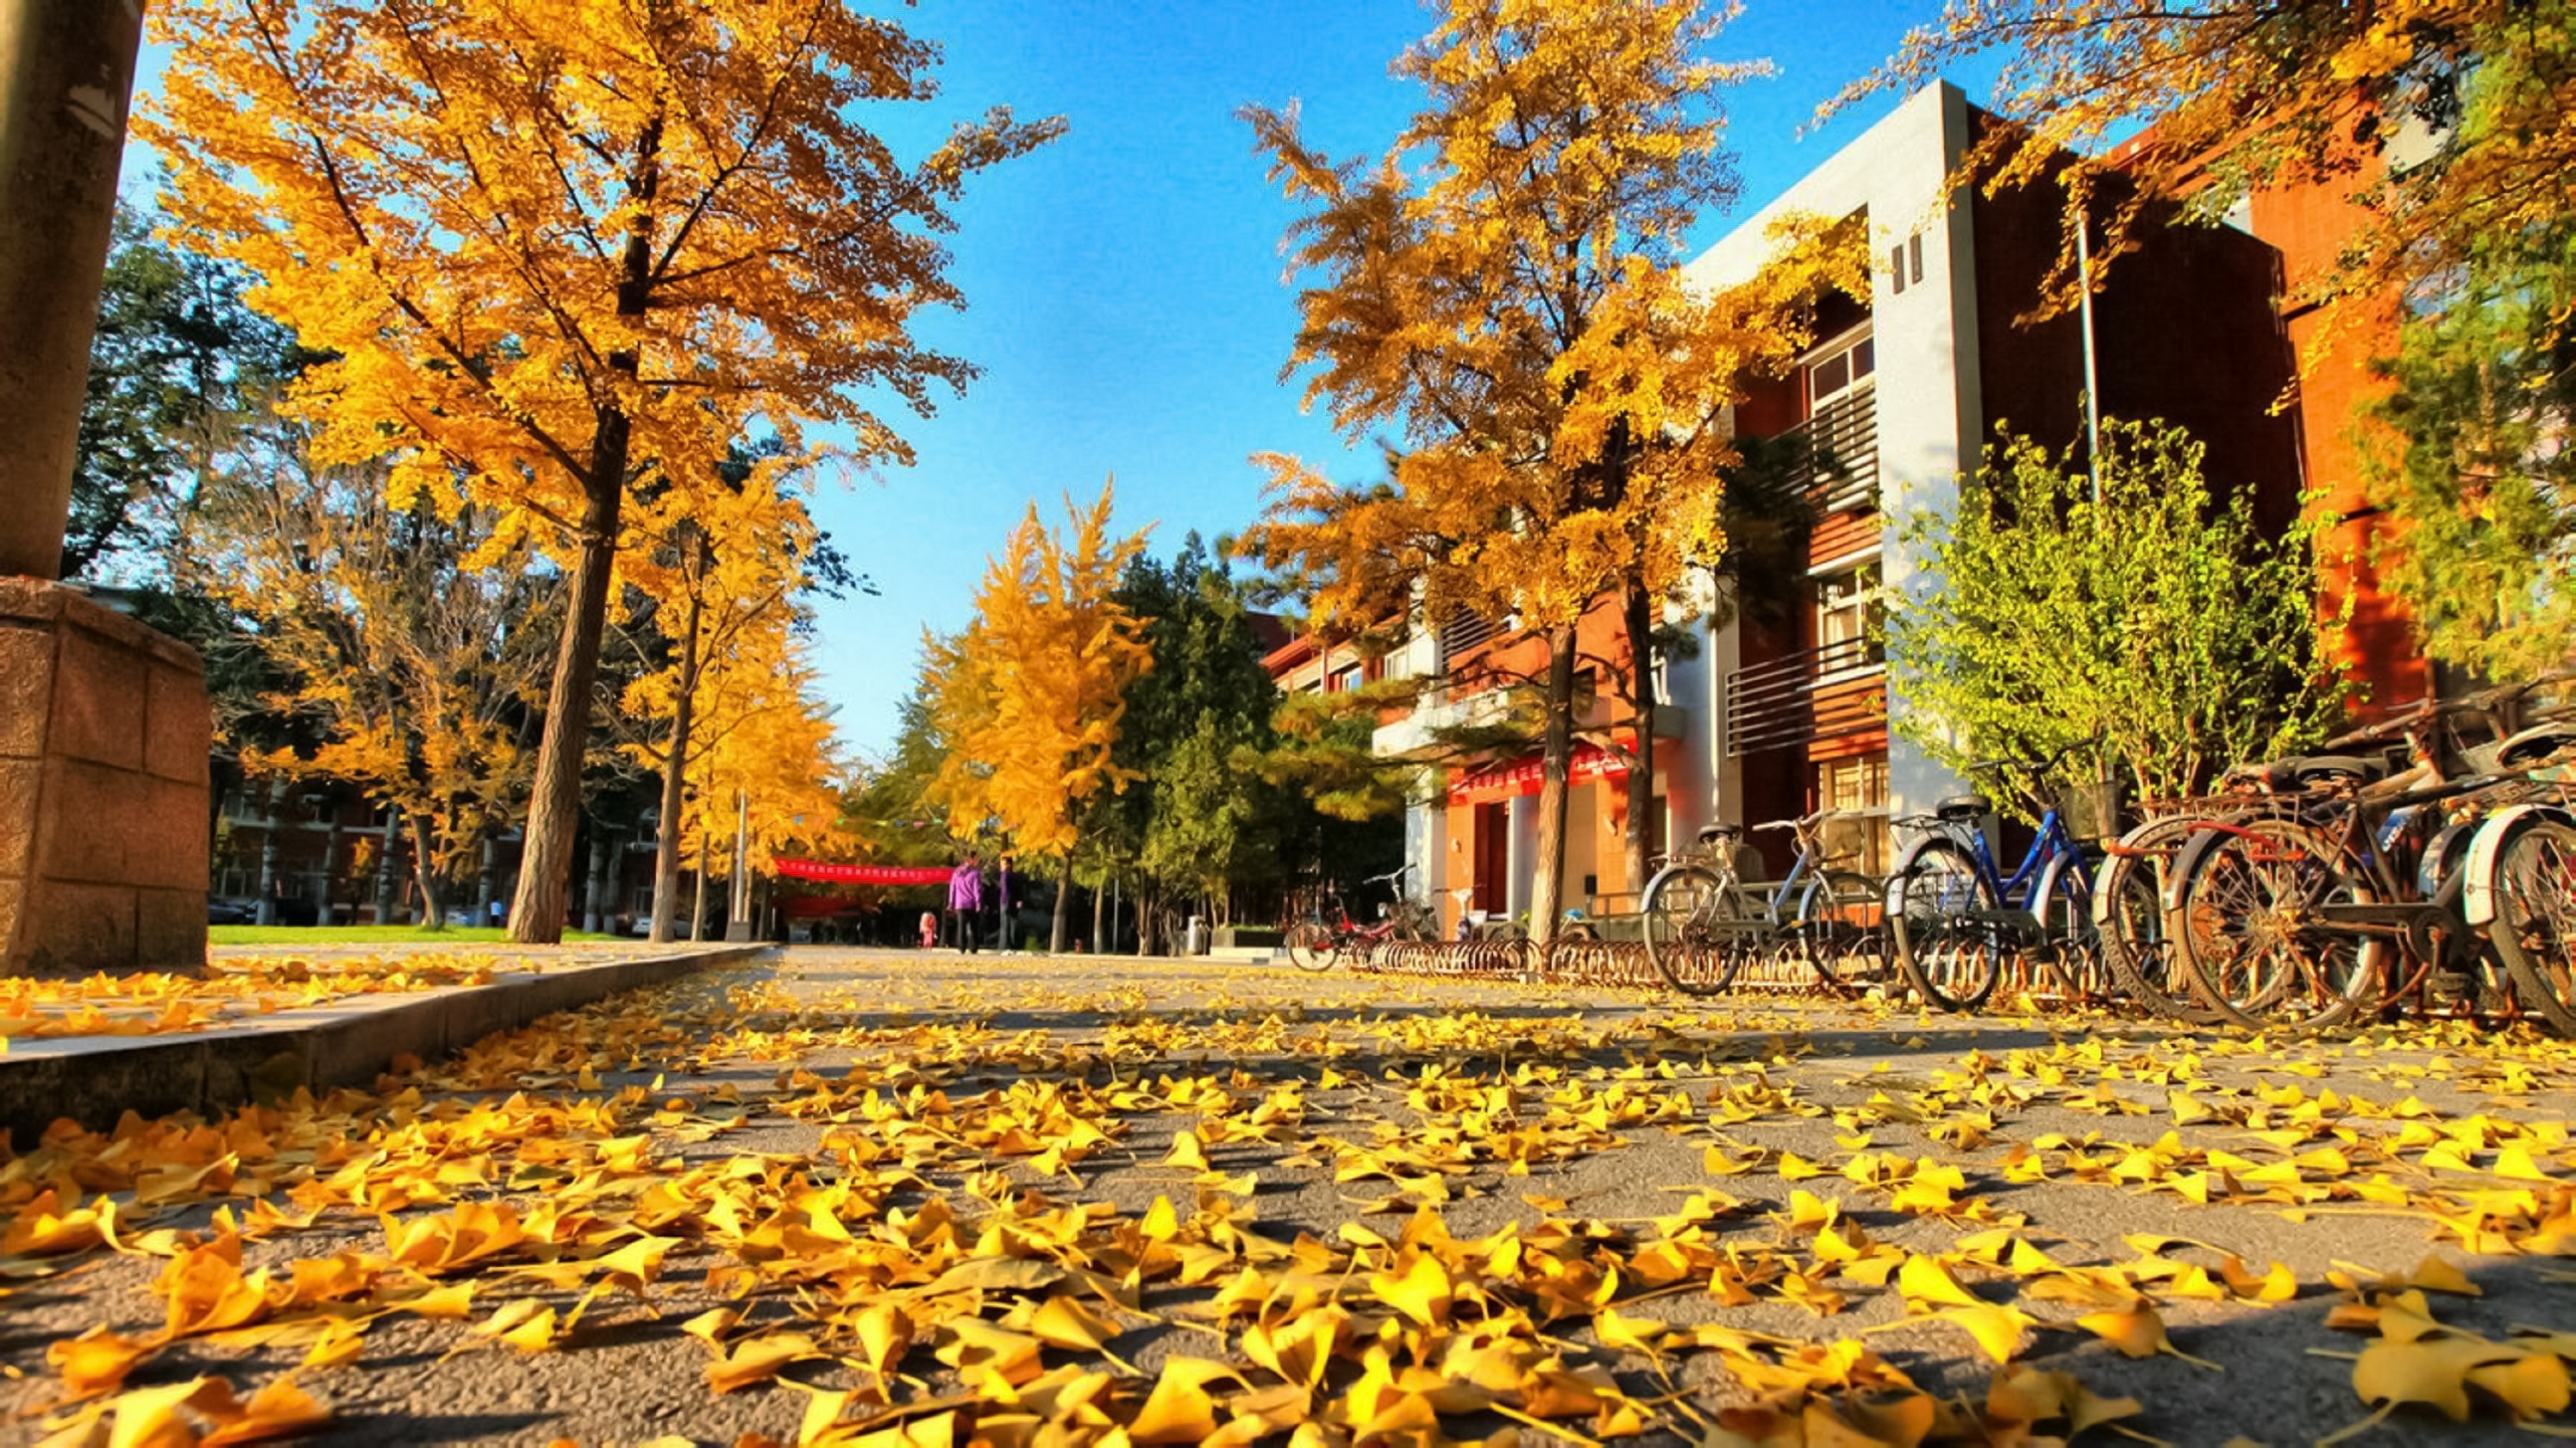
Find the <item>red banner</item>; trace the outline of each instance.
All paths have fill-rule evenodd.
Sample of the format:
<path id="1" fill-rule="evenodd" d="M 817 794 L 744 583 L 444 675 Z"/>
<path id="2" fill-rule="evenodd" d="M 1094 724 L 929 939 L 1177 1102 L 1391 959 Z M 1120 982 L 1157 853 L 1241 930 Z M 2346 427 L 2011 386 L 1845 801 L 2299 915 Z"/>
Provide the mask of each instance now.
<path id="1" fill-rule="evenodd" d="M 779 858 L 772 861 L 772 872 L 779 877 L 842 884 L 892 886 L 933 885 L 948 881 L 953 867 L 914 867 L 840 864 L 810 860 Z"/>
<path id="2" fill-rule="evenodd" d="M 1449 789 L 1450 804 L 1487 802 L 1537 794 L 1542 782 L 1543 764 L 1540 757 L 1532 756 L 1490 768 L 1454 782 Z M 1624 779 L 1629 770 L 1626 761 L 1590 743 L 1576 743 L 1569 760 L 1569 781 L 1576 786 L 1602 780 Z"/>

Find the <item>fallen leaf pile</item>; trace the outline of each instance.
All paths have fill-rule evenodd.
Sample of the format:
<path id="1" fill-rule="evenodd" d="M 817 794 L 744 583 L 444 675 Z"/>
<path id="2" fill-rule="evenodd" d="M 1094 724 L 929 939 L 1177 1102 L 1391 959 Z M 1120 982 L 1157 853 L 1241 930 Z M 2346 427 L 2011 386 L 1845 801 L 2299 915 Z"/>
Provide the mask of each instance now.
<path id="1" fill-rule="evenodd" d="M 1634 1440 L 1729 1447 L 2158 1441 L 2159 1409 L 2137 1373 L 2224 1374 L 2209 1326 L 2332 1303 L 2323 1326 L 2366 1336 L 2348 1374 L 2359 1434 L 2392 1417 L 2541 1424 L 2566 1410 L 2576 1333 L 2541 1325 L 2483 1331 L 2437 1319 L 2428 1294 L 2472 1301 L 2479 1263 L 2576 1256 L 2576 1147 L 2557 1108 L 2576 1065 L 2563 1043 L 2442 1026 L 2374 1029 L 2331 1043 L 2111 1030 L 2075 1017 L 2024 1046 L 1929 1054 L 1935 1023 L 1882 1006 L 1835 1006 L 1836 1043 L 1799 1007 L 1600 1011 L 1458 1000 L 1372 983 L 1365 1008 L 1308 1011 L 1293 976 L 1192 977 L 1183 1004 L 1155 1009 L 1152 982 L 1067 992 L 1033 969 L 972 984 L 888 980 L 827 991 L 738 973 L 603 1002 L 355 1092 L 84 1130 L 66 1123 L 0 1165 L 0 1308 L 53 1314 L 17 1407 L 48 1444 L 249 1443 L 327 1425 L 335 1377 L 420 1372 L 441 1354 L 608 1354 L 638 1334 L 687 1347 L 706 1400 L 794 1402 L 772 1440 L 887 1448 L 1276 1443 L 1301 1448 Z M 2360 1216 L 2405 1221 L 2431 1251 L 2413 1269 L 2299 1269 L 2227 1245 L 2253 1213 L 2321 1233 Z M 2188 1232 L 2062 1228 L 2063 1202 L 2127 1213 L 2197 1213 Z M 1622 1160 L 1684 1163 L 1646 1188 L 1655 1210 L 1599 1210 Z"/>
<path id="2" fill-rule="evenodd" d="M 158 1035 L 201 1030 L 227 1021 L 326 1004 L 351 997 L 487 983 L 501 967 L 493 955 L 456 953 L 312 960 L 286 956 L 226 956 L 211 962 L 203 973 L 100 974 L 71 980 L 0 976 L 0 1050 L 9 1039 Z M 512 962 L 514 971 L 530 968 L 525 962 Z"/>

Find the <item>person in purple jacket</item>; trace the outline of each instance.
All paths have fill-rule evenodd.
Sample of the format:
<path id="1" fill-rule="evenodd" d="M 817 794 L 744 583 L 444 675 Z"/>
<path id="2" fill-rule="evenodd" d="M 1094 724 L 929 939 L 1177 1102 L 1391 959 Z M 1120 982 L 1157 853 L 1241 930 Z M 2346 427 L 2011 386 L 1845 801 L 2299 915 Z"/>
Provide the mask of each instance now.
<path id="1" fill-rule="evenodd" d="M 955 939 L 962 951 L 973 954 L 979 950 L 979 918 L 982 902 L 982 880 L 979 860 L 976 854 L 969 852 L 952 873 L 949 884 L 949 907 Z"/>

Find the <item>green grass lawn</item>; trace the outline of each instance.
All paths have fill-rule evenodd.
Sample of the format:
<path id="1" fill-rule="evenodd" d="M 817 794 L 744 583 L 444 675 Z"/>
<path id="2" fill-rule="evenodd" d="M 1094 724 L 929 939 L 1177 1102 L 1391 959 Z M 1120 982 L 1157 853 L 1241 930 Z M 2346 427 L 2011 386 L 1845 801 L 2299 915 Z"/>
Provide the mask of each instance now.
<path id="1" fill-rule="evenodd" d="M 210 944 L 301 946 L 356 944 L 411 945 L 437 943 L 505 943 L 507 931 L 503 928 L 454 926 L 435 931 L 416 925 L 364 925 L 317 927 L 234 925 L 211 925 L 208 931 Z M 613 941 L 622 937 L 568 929 L 563 936 L 566 942 Z"/>

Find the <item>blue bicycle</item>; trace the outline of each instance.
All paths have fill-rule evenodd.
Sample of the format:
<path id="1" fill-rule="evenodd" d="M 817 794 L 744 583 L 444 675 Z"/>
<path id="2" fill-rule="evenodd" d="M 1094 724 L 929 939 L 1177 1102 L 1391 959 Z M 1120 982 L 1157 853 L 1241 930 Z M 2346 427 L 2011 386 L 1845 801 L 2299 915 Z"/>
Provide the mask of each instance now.
<path id="1" fill-rule="evenodd" d="M 1971 796 L 1944 801 L 1932 813 L 1893 821 L 1921 834 L 1904 852 L 1888 883 L 1888 913 L 1898 965 L 1912 986 L 1929 1002 L 1954 1013 L 1976 1011 L 1994 994 L 2007 962 L 2034 958 L 2073 997 L 2096 995 L 2093 964 L 2099 957 L 2092 905 L 2091 864 L 2053 806 L 2045 812 L 2028 851 L 2008 878 L 2001 874 L 1983 827 L 1993 808 L 1985 797 Z M 2033 771 L 2048 778 L 2075 745 Z M 2001 765 L 1971 766 L 1972 775 L 2001 769 Z"/>

